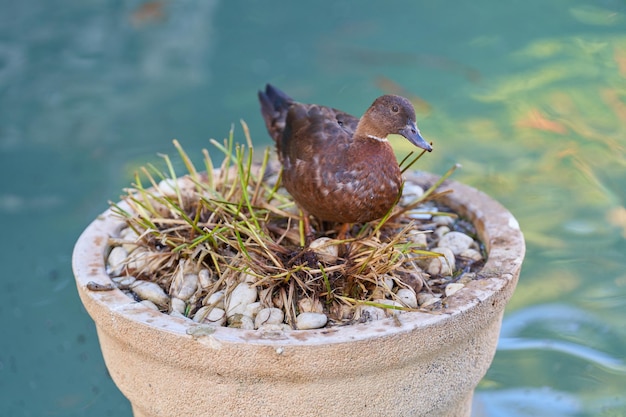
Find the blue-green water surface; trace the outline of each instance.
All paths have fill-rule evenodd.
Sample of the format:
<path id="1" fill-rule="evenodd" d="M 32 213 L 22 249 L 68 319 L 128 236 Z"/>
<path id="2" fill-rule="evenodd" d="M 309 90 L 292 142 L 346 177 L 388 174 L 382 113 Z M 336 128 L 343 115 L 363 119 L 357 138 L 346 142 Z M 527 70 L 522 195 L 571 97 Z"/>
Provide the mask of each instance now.
<path id="1" fill-rule="evenodd" d="M 626 416 L 626 3 L 617 0 L 429 1 L 346 2 L 321 0 L 314 2 L 260 1 L 80 1 L 76 0 L 24 1 L 0 0 L 0 211 L 3 271 L 0 283 L 0 416 L 131 416 L 130 406 L 109 378 L 100 353 L 94 325 L 79 302 L 70 265 L 72 247 L 83 228 L 119 196 L 141 164 L 160 161 L 157 153 L 175 153 L 170 141 L 176 137 L 198 161 L 210 138 L 224 138 L 233 124 L 241 141 L 240 118 L 248 123 L 256 146 L 261 149 L 270 143 L 258 111 L 256 91 L 270 81 L 300 101 L 327 104 L 359 115 L 379 94 L 404 94 L 415 103 L 422 133 L 436 150 L 419 161 L 419 168 L 441 174 L 458 161 L 463 167 L 453 178 L 483 190 L 506 205 L 519 220 L 529 246 L 518 288 L 506 312 L 497 357 L 475 394 L 475 416 L 502 417 L 559 416 Z M 401 140 L 392 142 L 401 156 L 410 148 Z"/>

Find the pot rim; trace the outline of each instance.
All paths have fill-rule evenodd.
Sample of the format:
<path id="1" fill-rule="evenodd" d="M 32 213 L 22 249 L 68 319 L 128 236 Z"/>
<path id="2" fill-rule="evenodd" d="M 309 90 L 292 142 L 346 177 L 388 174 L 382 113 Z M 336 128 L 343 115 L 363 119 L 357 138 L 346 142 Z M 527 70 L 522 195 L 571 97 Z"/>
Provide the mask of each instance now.
<path id="1" fill-rule="evenodd" d="M 478 274 L 479 278 L 470 282 L 455 294 L 447 298 L 447 307 L 439 313 L 406 312 L 391 318 L 360 324 L 311 330 L 297 330 L 274 332 L 217 327 L 195 323 L 155 311 L 131 299 L 117 288 L 110 291 L 92 291 L 86 288 L 89 282 L 105 285 L 113 283 L 105 270 L 105 255 L 107 248 L 108 238 L 122 227 L 124 222 L 109 209 L 96 218 L 83 232 L 75 245 L 72 258 L 72 264 L 76 282 L 83 304 L 96 305 L 100 308 L 109 310 L 112 320 L 130 320 L 140 325 L 191 338 L 208 338 L 210 343 L 248 343 L 272 346 L 296 346 L 300 345 L 345 343 L 380 337 L 391 337 L 405 332 L 424 331 L 432 327 L 448 325 L 486 304 L 506 303 L 514 290 L 518 278 L 525 252 L 524 238 L 516 219 L 507 209 L 490 197 L 472 187 L 448 180 L 440 186 L 440 190 L 453 190 L 442 200 L 453 210 L 473 223 L 488 253 L 487 262 Z M 406 178 L 421 185 L 433 184 L 439 177 L 425 172 L 412 172 Z"/>

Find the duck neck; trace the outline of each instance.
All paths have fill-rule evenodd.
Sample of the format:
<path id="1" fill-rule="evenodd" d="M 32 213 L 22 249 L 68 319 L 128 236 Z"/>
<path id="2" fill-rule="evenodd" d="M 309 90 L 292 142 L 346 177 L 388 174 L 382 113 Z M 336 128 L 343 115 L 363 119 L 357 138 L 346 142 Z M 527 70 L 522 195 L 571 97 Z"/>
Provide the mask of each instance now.
<path id="1" fill-rule="evenodd" d="M 365 121 L 363 120 L 366 118 L 361 118 L 358 124 L 354 133 L 355 139 L 366 140 L 373 140 L 382 143 L 388 143 L 387 136 L 386 134 L 383 134 L 377 129 L 373 126 Z"/>

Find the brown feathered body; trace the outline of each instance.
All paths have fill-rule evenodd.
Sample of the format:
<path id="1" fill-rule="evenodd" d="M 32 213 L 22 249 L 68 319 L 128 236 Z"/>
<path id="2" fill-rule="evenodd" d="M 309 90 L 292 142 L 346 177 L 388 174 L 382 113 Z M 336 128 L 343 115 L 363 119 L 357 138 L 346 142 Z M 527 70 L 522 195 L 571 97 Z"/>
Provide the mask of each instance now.
<path id="1" fill-rule="evenodd" d="M 395 204 L 401 190 L 402 176 L 395 155 L 385 136 L 407 127 L 407 119 L 415 119 L 413 108 L 407 100 L 397 96 L 383 96 L 391 99 L 392 103 L 373 104 L 361 119 L 332 108 L 313 104 L 303 104 L 294 101 L 280 90 L 268 85 L 265 92 L 259 93 L 263 117 L 269 133 L 276 143 L 279 159 L 283 166 L 282 182 L 284 186 L 301 209 L 321 220 L 343 223 L 367 222 L 380 218 Z M 401 115 L 395 124 L 386 119 L 388 106 L 390 115 L 398 113 L 391 111 L 408 105 L 410 109 L 407 115 Z M 393 125 L 392 132 L 388 125 Z"/>

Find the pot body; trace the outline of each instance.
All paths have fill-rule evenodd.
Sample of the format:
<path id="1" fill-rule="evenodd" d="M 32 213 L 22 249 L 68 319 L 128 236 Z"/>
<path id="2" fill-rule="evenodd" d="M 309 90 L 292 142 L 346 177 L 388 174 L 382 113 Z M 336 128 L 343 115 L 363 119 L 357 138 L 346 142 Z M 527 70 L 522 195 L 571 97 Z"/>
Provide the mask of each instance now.
<path id="1" fill-rule="evenodd" d="M 444 183 L 441 189 L 452 189 L 445 203 L 474 224 L 490 255 L 479 277 L 449 298 L 447 308 L 439 314 L 404 313 L 392 319 L 336 328 L 282 332 L 268 332 L 201 326 L 151 310 L 131 300 L 120 291 L 89 291 L 88 282 L 107 284 L 111 282 L 105 271 L 106 240 L 119 231 L 123 223 L 108 211 L 92 223 L 79 238 L 73 254 L 73 267 L 81 300 L 95 322 L 105 362 L 114 381 L 131 403 L 135 417 L 158 417 L 188 415 L 242 416 L 317 416 L 324 415 L 361 416 L 470 416 L 473 390 L 485 374 L 494 356 L 504 309 L 516 285 L 525 251 L 523 236 L 514 217 L 498 203 L 475 189 L 450 181 Z M 426 185 L 434 183 L 437 177 L 421 173 L 412 175 L 410 180 Z"/>

